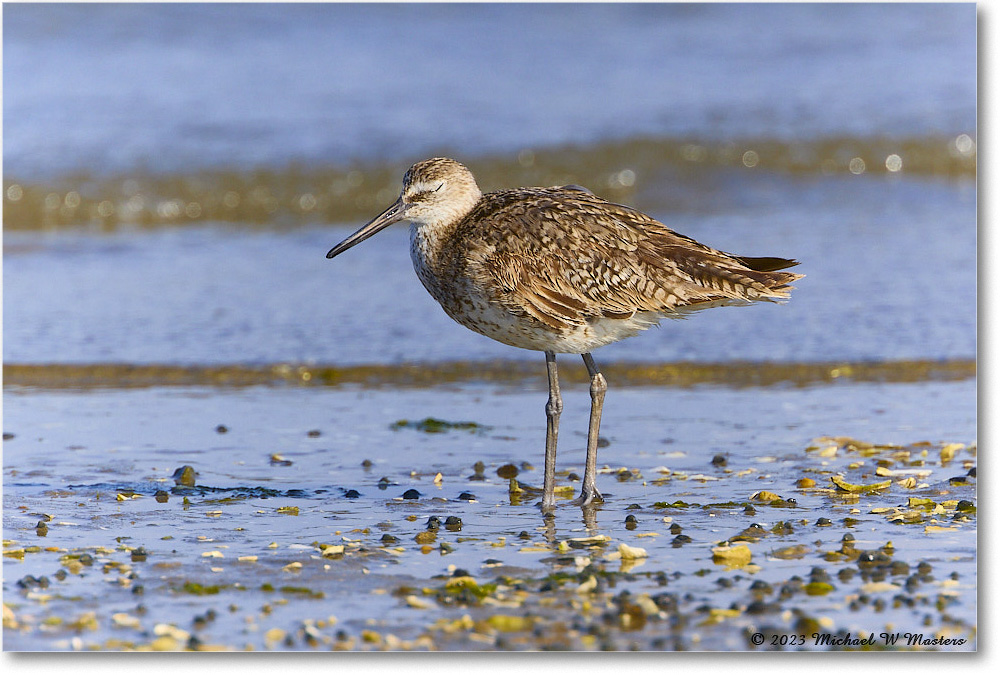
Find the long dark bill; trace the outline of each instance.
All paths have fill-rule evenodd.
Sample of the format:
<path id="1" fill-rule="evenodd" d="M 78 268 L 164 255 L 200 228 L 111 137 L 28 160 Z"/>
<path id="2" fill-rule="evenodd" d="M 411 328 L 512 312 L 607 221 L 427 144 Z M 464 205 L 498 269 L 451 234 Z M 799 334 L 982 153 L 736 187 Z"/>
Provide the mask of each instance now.
<path id="1" fill-rule="evenodd" d="M 401 198 L 379 215 L 335 246 L 327 253 L 326 258 L 332 258 L 370 237 L 389 226 L 404 219 L 405 213 Z"/>

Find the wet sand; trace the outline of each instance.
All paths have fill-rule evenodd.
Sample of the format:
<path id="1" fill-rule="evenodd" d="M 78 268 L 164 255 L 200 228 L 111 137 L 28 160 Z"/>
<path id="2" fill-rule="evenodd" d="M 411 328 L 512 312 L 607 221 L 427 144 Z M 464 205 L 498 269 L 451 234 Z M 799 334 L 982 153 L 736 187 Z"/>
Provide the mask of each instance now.
<path id="1" fill-rule="evenodd" d="M 856 382 L 739 388 L 612 386 L 606 404 L 598 483 L 607 501 L 593 512 L 570 504 L 582 471 L 588 397 L 582 381 L 567 382 L 559 459 L 559 485 L 565 489 L 553 520 L 541 517 L 532 489 L 541 485 L 544 391 L 489 383 L 453 382 L 434 387 L 152 387 L 135 389 L 61 390 L 9 385 L 5 391 L 4 490 L 5 648 L 19 650 L 244 649 L 307 650 L 625 650 L 906 649 L 967 651 L 976 649 L 976 514 L 975 379 L 908 383 Z M 194 485 L 177 484 L 175 469 L 194 468 Z"/>

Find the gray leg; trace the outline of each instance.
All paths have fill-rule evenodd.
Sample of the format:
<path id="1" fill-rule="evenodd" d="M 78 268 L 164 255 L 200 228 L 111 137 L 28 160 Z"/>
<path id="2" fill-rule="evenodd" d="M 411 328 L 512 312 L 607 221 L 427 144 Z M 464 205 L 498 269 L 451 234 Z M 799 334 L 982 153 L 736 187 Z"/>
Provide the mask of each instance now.
<path id="1" fill-rule="evenodd" d="M 590 394 L 592 399 L 585 469 L 581 494 L 578 501 L 581 505 L 586 505 L 603 500 L 596 486 L 596 471 L 598 438 L 604 398 L 608 383 L 598 369 L 590 353 L 586 353 L 582 356 L 591 379 L 590 388 Z"/>
<path id="2" fill-rule="evenodd" d="M 556 452 L 558 433 L 558 423 L 563 407 L 559 389 L 555 352 L 545 352 L 549 390 L 549 397 L 545 408 L 547 420 L 543 492 L 541 507 L 543 511 L 552 511 L 555 506 L 555 495 L 554 497 Z"/>

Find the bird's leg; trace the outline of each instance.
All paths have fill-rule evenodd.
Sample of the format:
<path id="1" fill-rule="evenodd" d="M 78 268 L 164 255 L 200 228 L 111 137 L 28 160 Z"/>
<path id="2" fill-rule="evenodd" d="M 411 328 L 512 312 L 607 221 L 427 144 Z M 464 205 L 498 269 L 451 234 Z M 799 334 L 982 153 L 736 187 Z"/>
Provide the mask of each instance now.
<path id="1" fill-rule="evenodd" d="M 559 418 L 563 409 L 563 405 L 559 389 L 558 377 L 555 352 L 545 351 L 549 390 L 549 397 L 545 408 L 547 420 L 543 494 L 541 505 L 543 511 L 550 512 L 554 509 L 555 503 L 554 489 L 555 485 L 555 468 Z"/>
<path id="2" fill-rule="evenodd" d="M 585 352 L 582 356 L 591 379 L 590 384 L 590 393 L 592 401 L 588 434 L 588 442 L 584 475 L 581 494 L 578 500 L 579 504 L 585 506 L 595 502 L 604 501 L 596 486 L 596 470 L 598 438 L 604 398 L 607 387 L 607 382 L 596 366 L 591 354 Z"/>

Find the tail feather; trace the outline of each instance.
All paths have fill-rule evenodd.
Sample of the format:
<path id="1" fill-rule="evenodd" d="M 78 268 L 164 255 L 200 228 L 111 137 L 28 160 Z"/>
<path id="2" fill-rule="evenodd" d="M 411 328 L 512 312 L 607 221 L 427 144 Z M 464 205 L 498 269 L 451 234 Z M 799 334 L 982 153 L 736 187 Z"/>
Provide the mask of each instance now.
<path id="1" fill-rule="evenodd" d="M 759 272 L 770 272 L 784 269 L 798 265 L 800 263 L 793 259 L 787 259 L 776 257 L 756 257 L 732 256 L 737 260 L 752 270 Z"/>

